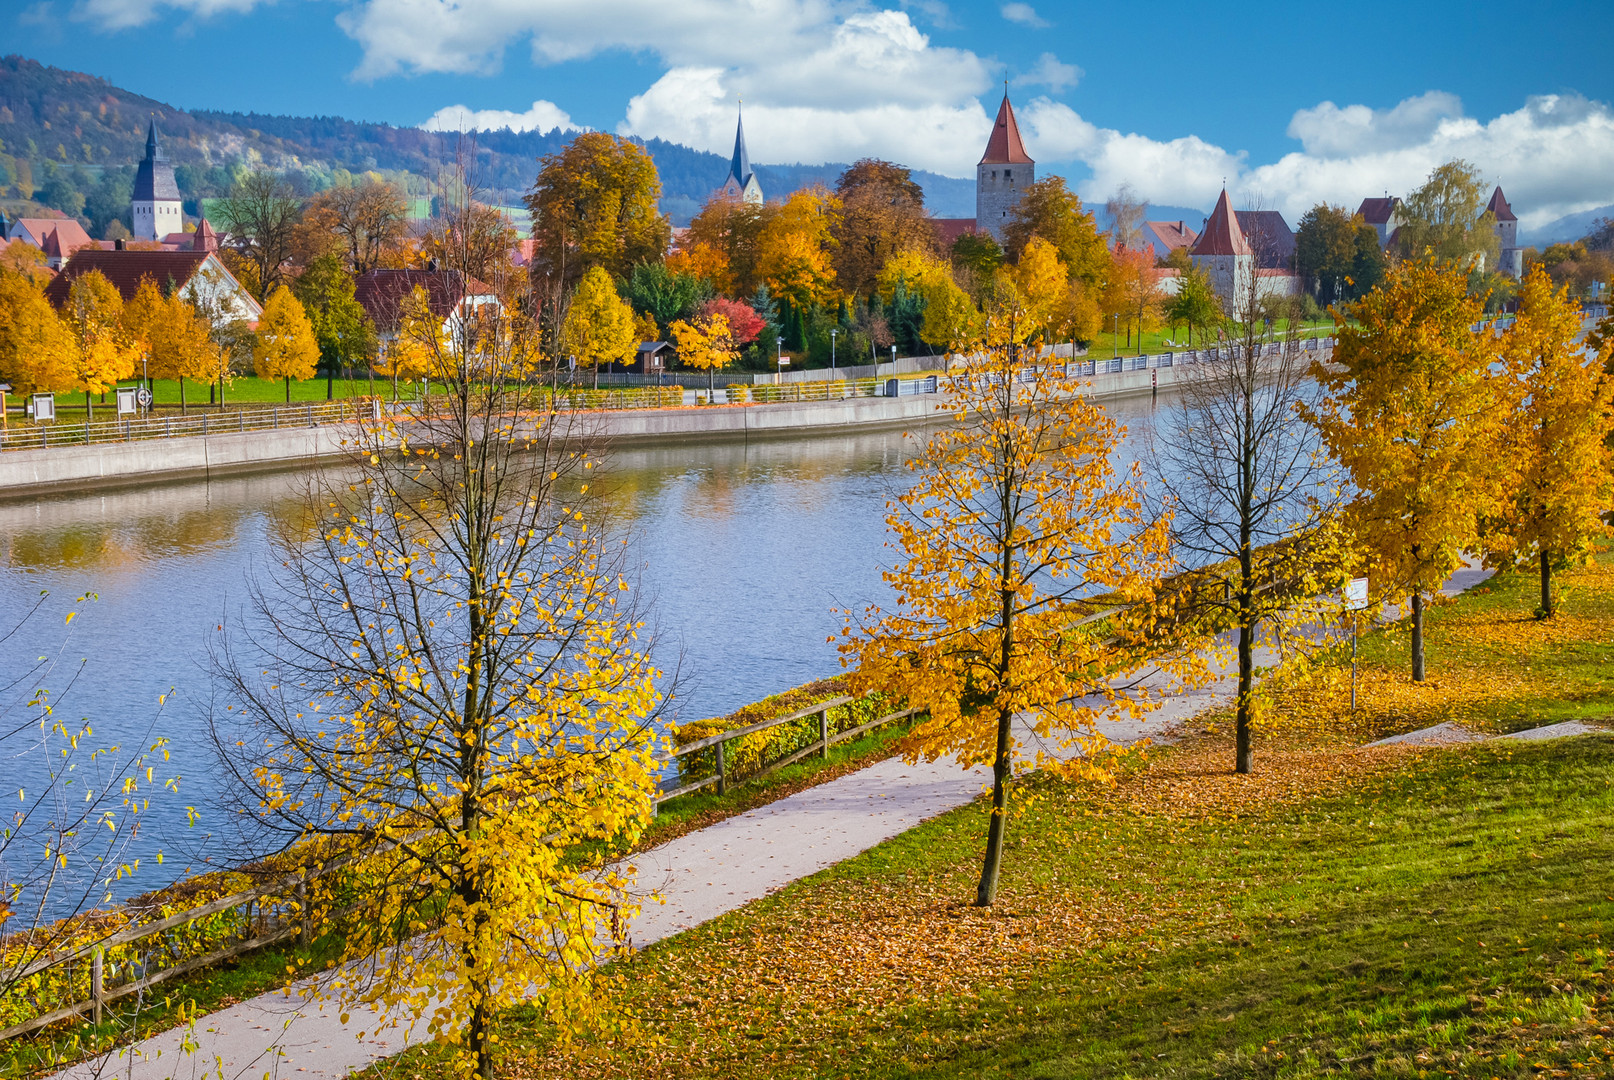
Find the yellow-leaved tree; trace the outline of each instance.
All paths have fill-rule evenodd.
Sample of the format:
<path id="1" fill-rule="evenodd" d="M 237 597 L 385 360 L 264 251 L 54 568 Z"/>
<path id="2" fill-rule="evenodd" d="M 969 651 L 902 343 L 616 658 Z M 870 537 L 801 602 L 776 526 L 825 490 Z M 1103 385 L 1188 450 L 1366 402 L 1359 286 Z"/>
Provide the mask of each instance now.
<path id="1" fill-rule="evenodd" d="M 901 561 L 883 575 L 898 599 L 890 612 L 874 606 L 848 619 L 839 649 L 856 691 L 881 690 L 924 710 L 908 741 L 909 754 L 929 761 L 955 754 L 964 768 L 987 763 L 993 770 L 992 809 L 976 903 L 989 906 L 996 896 L 1017 747 L 1034 736 L 1037 763 L 1098 774 L 1103 769 L 1097 721 L 1145 709 L 1147 695 L 1112 678 L 1137 657 L 1121 643 L 1130 639 L 1124 614 L 1100 627 L 1082 620 L 1116 606 L 1147 604 L 1170 564 L 1167 519 L 1148 520 L 1138 467 L 1118 475 L 1111 461 L 1123 431 L 1059 367 L 1023 367 L 1022 331 L 1014 326 L 988 326 L 990 344 L 950 378 L 942 408 L 956 420 L 933 434 L 910 466 L 918 475 L 914 486 L 888 507 L 887 523 Z M 1077 753 L 1044 755 L 1050 741 Z"/>
<path id="2" fill-rule="evenodd" d="M 1539 567 L 1542 618 L 1556 614 L 1557 603 L 1552 578 L 1553 570 L 1587 558 L 1591 539 L 1609 534 L 1606 516 L 1614 506 L 1614 484 L 1608 440 L 1614 428 L 1614 380 L 1603 366 L 1614 350 L 1614 341 L 1603 345 L 1602 354 L 1585 350 L 1577 340 L 1582 319 L 1579 305 L 1568 296 L 1567 287 L 1556 289 L 1541 264 L 1534 264 L 1519 288 L 1517 318 L 1503 336 L 1502 356 L 1522 395 L 1512 422 L 1505 425 L 1507 456 L 1518 468 L 1511 496 L 1501 507 L 1500 534 L 1490 546 L 1491 564 L 1522 567 L 1534 563 Z"/>
<path id="3" fill-rule="evenodd" d="M 265 305 L 258 329 L 253 353 L 255 374 L 264 379 L 282 378 L 285 382 L 286 401 L 290 403 L 290 382 L 294 379 L 301 381 L 312 378 L 316 372 L 319 358 L 319 348 L 312 324 L 302 304 L 288 287 L 280 286 Z"/>
<path id="4" fill-rule="evenodd" d="M 600 365 L 624 360 L 633 354 L 637 344 L 632 307 L 618 294 L 610 275 L 597 265 L 585 273 L 574 292 L 565 318 L 562 337 L 564 345 L 576 359 L 578 364 L 593 366 L 596 389 Z"/>
<path id="5" fill-rule="evenodd" d="M 985 320 L 971 298 L 949 274 L 930 278 L 923 283 L 921 291 L 925 306 L 920 333 L 924 341 L 940 347 L 950 355 L 978 343 L 985 331 Z"/>
<path id="6" fill-rule="evenodd" d="M 529 372 L 537 329 L 490 304 L 427 330 L 419 344 L 443 388 L 439 406 L 412 418 L 407 428 L 368 424 L 355 434 L 350 469 L 310 476 L 305 514 L 323 524 L 312 537 L 295 520 L 285 526 L 236 651 L 215 656 L 229 708 L 213 715 L 213 735 L 243 801 L 237 820 L 258 822 L 260 850 L 303 842 L 309 858 L 351 858 L 336 895 L 309 898 L 342 953 L 324 988 L 346 1007 L 363 1004 L 410 1016 L 457 1049 L 463 1070 L 483 1080 L 494 1074 L 497 1014 L 530 1000 L 561 1036 L 614 1023 L 599 961 L 623 948 L 634 907 L 626 871 L 612 861 L 650 822 L 658 780 L 660 691 L 626 579 L 630 550 L 600 529 L 588 412 L 526 410 L 519 383 Z M 440 250 L 451 270 L 459 269 L 452 232 Z"/>
<path id="7" fill-rule="evenodd" d="M 185 380 L 211 380 L 220 369 L 220 350 L 211 337 L 209 326 L 192 305 L 177 292 L 165 297 L 151 277 L 143 279 L 136 293 L 123 308 L 123 324 L 129 339 L 146 358 L 147 372 L 152 379 L 178 380 L 182 413 L 187 407 Z"/>
<path id="8" fill-rule="evenodd" d="M 697 318 L 693 323 L 682 320 L 673 321 L 670 330 L 681 363 L 698 370 L 707 370 L 710 393 L 713 388 L 715 371 L 733 362 L 739 356 L 727 315 L 714 313 Z"/>
<path id="9" fill-rule="evenodd" d="M 1349 522 L 1369 560 L 1375 595 L 1386 600 L 1411 599 L 1412 679 L 1421 683 L 1425 677 L 1423 621 L 1425 603 L 1479 545 L 1481 521 L 1496 510 L 1506 482 L 1502 435 L 1513 395 L 1507 382 L 1490 371 L 1498 347 L 1492 335 L 1471 329 L 1483 316 L 1481 301 L 1468 295 L 1466 272 L 1431 260 L 1393 265 L 1379 289 L 1335 312 L 1337 343 L 1330 362 L 1314 362 L 1311 372 L 1327 393 L 1315 406 L 1302 406 L 1358 493 L 1348 508 Z"/>
<path id="10" fill-rule="evenodd" d="M 123 301 L 118 291 L 100 271 L 92 270 L 73 278 L 64 315 L 75 341 L 74 360 L 74 385 L 85 392 L 87 418 L 93 418 L 92 395 L 105 393 L 120 380 L 134 374 L 138 356 L 137 351 L 126 337 L 121 321 Z"/>
<path id="11" fill-rule="evenodd" d="M 72 334 L 43 294 L 43 285 L 26 274 L 0 266 L 0 380 L 11 384 L 15 393 L 22 395 L 67 390 L 74 384 L 76 344 Z"/>

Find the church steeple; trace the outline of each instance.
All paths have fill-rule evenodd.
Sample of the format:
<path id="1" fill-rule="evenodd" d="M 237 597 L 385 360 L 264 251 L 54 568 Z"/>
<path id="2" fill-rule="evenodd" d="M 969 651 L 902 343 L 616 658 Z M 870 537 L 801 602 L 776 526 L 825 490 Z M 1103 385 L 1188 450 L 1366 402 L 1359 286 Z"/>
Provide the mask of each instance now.
<path id="1" fill-rule="evenodd" d="M 989 233 L 1001 243 L 1003 239 L 1003 230 L 1026 188 L 1036 182 L 1035 164 L 1025 150 L 1005 85 L 1004 95 L 984 153 L 977 167 L 977 203 L 976 226 L 979 231 Z"/>
<path id="2" fill-rule="evenodd" d="M 1006 88 L 993 129 L 980 164 L 1035 164 L 1025 150 Z"/>
<path id="3" fill-rule="evenodd" d="M 744 135 L 743 114 L 737 118 L 736 136 L 729 174 L 720 190 L 734 198 L 747 203 L 761 204 L 765 199 L 750 163 Z"/>
<path id="4" fill-rule="evenodd" d="M 176 184 L 174 168 L 162 151 L 154 117 L 149 121 L 145 157 L 138 165 L 131 200 L 132 233 L 138 239 L 159 240 L 168 234 L 183 231 L 183 222 L 181 196 Z"/>

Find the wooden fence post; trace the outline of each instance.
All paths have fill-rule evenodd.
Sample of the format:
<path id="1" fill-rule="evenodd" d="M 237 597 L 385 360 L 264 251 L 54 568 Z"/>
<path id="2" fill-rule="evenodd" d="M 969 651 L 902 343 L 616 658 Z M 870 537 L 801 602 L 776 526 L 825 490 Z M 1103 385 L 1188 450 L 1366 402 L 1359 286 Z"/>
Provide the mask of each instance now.
<path id="1" fill-rule="evenodd" d="M 827 760 L 829 756 L 829 736 L 827 715 L 829 710 L 825 708 L 819 712 L 819 721 L 821 744 L 821 753 L 822 759 Z"/>
<path id="2" fill-rule="evenodd" d="M 97 1025 L 101 1024 L 104 992 L 103 967 L 103 953 L 102 949 L 96 949 L 92 955 L 91 966 L 91 997 L 93 1004 L 93 1022 Z"/>
<path id="3" fill-rule="evenodd" d="M 727 784 L 725 754 L 725 742 L 719 741 L 716 745 L 716 758 L 718 778 L 717 791 L 719 795 L 726 794 Z"/>

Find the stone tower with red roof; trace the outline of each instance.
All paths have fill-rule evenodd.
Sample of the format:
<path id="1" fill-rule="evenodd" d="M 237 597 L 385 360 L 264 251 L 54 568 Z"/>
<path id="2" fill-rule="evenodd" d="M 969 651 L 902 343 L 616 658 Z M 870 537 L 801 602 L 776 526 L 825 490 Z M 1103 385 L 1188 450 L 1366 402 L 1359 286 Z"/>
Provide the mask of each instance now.
<path id="1" fill-rule="evenodd" d="M 1023 195 L 1024 189 L 1035 181 L 1035 163 L 1025 151 L 1012 106 L 1006 90 L 992 132 L 977 171 L 977 229 L 989 233 L 1001 243 L 1003 226 Z"/>
<path id="2" fill-rule="evenodd" d="M 1228 312 L 1238 318 L 1238 308 L 1247 302 L 1253 276 L 1256 270 L 1254 252 L 1243 232 L 1225 187 L 1190 252 L 1191 260 L 1195 267 L 1205 272 Z"/>
<path id="3" fill-rule="evenodd" d="M 1523 276 L 1523 252 L 1517 241 L 1517 218 L 1498 184 L 1495 189 L 1486 209 L 1495 216 L 1495 231 L 1500 241 L 1500 250 L 1498 270 L 1517 279 Z"/>

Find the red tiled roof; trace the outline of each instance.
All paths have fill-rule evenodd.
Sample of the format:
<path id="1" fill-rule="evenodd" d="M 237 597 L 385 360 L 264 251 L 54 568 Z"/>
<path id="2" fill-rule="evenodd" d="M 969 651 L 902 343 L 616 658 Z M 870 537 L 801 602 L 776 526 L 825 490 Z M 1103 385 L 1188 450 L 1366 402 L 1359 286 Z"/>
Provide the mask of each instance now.
<path id="1" fill-rule="evenodd" d="M 17 218 L 12 224 L 12 230 L 15 235 L 18 225 L 25 231 L 17 236 L 43 249 L 45 241 L 52 231 L 56 231 L 63 255 L 68 255 L 79 248 L 94 243 L 76 219 L 63 218 Z"/>
<path id="2" fill-rule="evenodd" d="M 949 247 L 962 236 L 977 232 L 977 220 L 973 218 L 931 218 L 930 222 L 942 244 Z"/>
<path id="3" fill-rule="evenodd" d="M 190 245 L 192 250 L 199 251 L 217 251 L 219 246 L 218 235 L 204 216 L 199 222 L 196 230 L 191 236 Z"/>
<path id="4" fill-rule="evenodd" d="M 78 276 L 93 270 L 99 270 L 127 301 L 134 296 L 143 278 L 150 277 L 161 287 L 172 277 L 176 287 L 183 287 L 197 271 L 208 254 L 185 251 L 145 250 L 110 251 L 87 248 L 75 253 L 46 291 L 47 298 L 58 307 L 66 302 L 72 281 Z"/>
<path id="5" fill-rule="evenodd" d="M 1214 209 L 1190 254 L 1194 256 L 1208 256 L 1251 255 L 1252 251 L 1240 228 L 1237 216 L 1232 207 L 1227 191 L 1223 189 Z"/>
<path id="6" fill-rule="evenodd" d="M 1008 97 L 1005 93 L 988 143 L 980 163 L 1035 164 L 1024 149 L 1013 110 Z"/>
<path id="7" fill-rule="evenodd" d="M 355 278 L 355 298 L 379 330 L 387 331 L 396 330 L 404 301 L 418 286 L 426 290 L 428 307 L 434 316 L 445 319 L 468 297 L 488 297 L 496 295 L 492 288 L 457 271 L 398 269 L 376 269 Z"/>
<path id="8" fill-rule="evenodd" d="M 1386 224 L 1390 219 L 1400 200 L 1394 197 L 1385 197 L 1381 198 L 1364 198 L 1357 212 L 1363 218 L 1365 222 L 1376 226 Z"/>
<path id="9" fill-rule="evenodd" d="M 1154 235 L 1160 245 L 1171 251 L 1190 246 L 1196 241 L 1198 233 L 1187 227 L 1185 222 L 1180 220 L 1175 222 L 1159 221 L 1149 221 L 1144 223 L 1143 227 L 1146 232 Z"/>
<path id="10" fill-rule="evenodd" d="M 58 230 L 53 228 L 45 237 L 41 248 L 46 256 L 52 258 L 59 258 L 63 256 Z"/>
<path id="11" fill-rule="evenodd" d="M 1486 209 L 1493 213 L 1498 222 L 1518 221 L 1498 184 L 1495 189 Z"/>

